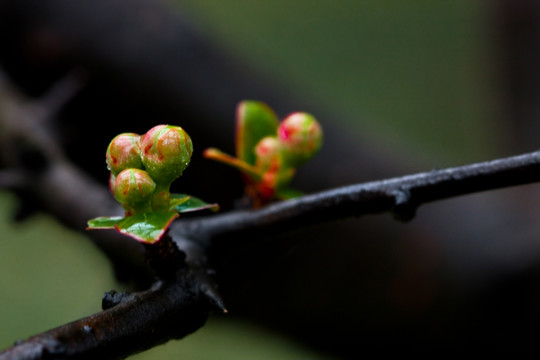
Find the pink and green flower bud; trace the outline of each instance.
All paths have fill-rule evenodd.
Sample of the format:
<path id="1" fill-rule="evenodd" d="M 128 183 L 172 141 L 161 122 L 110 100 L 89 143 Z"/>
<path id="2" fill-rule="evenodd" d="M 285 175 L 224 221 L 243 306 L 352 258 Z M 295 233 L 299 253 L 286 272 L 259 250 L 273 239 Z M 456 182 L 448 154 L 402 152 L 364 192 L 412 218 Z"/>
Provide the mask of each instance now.
<path id="1" fill-rule="evenodd" d="M 116 176 L 113 187 L 113 194 L 117 201 L 122 204 L 127 213 L 128 216 L 137 213 L 147 212 L 151 210 L 151 200 L 157 185 L 146 171 L 138 169 L 125 169 Z"/>
<path id="2" fill-rule="evenodd" d="M 275 167 L 280 166 L 281 159 L 280 155 L 281 149 L 281 145 L 279 141 L 276 137 L 269 136 L 260 140 L 257 144 L 255 148 L 256 161 L 255 164 L 256 168 L 265 173 L 268 169 Z"/>
<path id="3" fill-rule="evenodd" d="M 189 164 L 193 151 L 193 147 L 191 139 L 187 133 L 180 127 L 167 125 L 159 125 L 154 127 L 141 137 L 140 144 L 142 155 L 142 162 L 146 170 L 156 183 L 168 187 L 176 179 L 178 178 Z"/>
<path id="4" fill-rule="evenodd" d="M 282 145 L 282 150 L 285 158 L 288 164 L 293 167 L 297 167 L 305 162 L 315 155 L 322 146 L 323 136 L 322 130 L 319 124 L 313 116 L 309 114 L 300 112 L 296 112 L 286 117 L 281 123 L 278 129 L 278 138 Z"/>
<path id="5" fill-rule="evenodd" d="M 295 173 L 295 169 L 285 162 L 283 156 L 282 145 L 277 137 L 268 136 L 262 139 L 257 145 L 255 149 L 256 159 L 256 167 L 261 173 L 260 180 L 255 182 L 252 187 L 248 192 L 252 194 L 257 199 L 255 203 L 256 207 L 264 205 L 272 201 L 280 190 L 287 187 Z"/>
<path id="6" fill-rule="evenodd" d="M 115 137 L 110 143 L 107 149 L 106 156 L 106 161 L 109 169 L 114 176 L 118 175 L 123 169 L 133 168 L 142 169 L 143 165 L 141 157 L 141 153 L 139 145 L 139 135 L 132 133 L 124 133 Z"/>

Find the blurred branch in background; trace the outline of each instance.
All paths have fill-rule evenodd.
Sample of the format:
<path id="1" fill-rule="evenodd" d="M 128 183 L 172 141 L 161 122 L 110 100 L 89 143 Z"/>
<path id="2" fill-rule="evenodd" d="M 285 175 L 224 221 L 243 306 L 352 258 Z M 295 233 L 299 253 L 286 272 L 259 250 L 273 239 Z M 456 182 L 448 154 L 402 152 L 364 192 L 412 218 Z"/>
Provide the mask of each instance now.
<path id="1" fill-rule="evenodd" d="M 535 186 L 479 195 L 431 205 L 407 225 L 396 224 L 387 218 L 367 218 L 317 226 L 278 236 L 260 237 L 257 243 L 221 253 L 213 262 L 230 313 L 272 328 L 334 355 L 357 356 L 370 349 L 388 349 L 394 344 L 403 349 L 437 350 L 439 346 L 462 348 L 472 345 L 477 348 L 536 349 L 535 335 L 538 330 L 538 305 L 535 295 L 539 289 L 538 192 Z M 140 132 L 159 122 L 181 124 L 194 139 L 196 154 L 181 184 L 182 190 L 220 203 L 228 211 L 242 191 L 235 173 L 201 158 L 199 151 L 210 145 L 229 150 L 233 143 L 233 114 L 236 103 L 244 98 L 264 100 L 282 114 L 299 109 L 315 114 L 325 129 L 326 143 L 318 159 L 301 171 L 296 186 L 310 192 L 434 167 L 428 156 L 420 156 L 362 126 L 342 125 L 339 112 L 325 110 L 317 98 L 284 90 L 243 65 L 241 53 L 225 53 L 197 31 L 198 24 L 188 12 L 158 1 L 142 0 L 131 1 L 5 0 L 0 3 L 0 62 L 9 75 L 29 98 L 39 96 L 74 68 L 82 68 L 88 74 L 85 87 L 68 102 L 52 124 L 66 164 L 75 165 L 105 185 L 107 177 L 102 155 L 111 137 L 122 131 Z M 450 9 L 442 1 L 398 8 L 395 2 L 387 1 L 378 6 L 357 5 L 370 16 L 373 33 L 349 31 L 341 58 L 346 59 L 349 48 L 374 39 L 358 59 L 371 59 L 365 73 L 375 77 L 359 96 L 352 91 L 349 105 L 362 95 L 368 102 L 383 99 L 377 106 L 371 104 L 363 121 L 371 124 L 393 115 L 407 119 L 401 126 L 407 134 L 417 132 L 410 122 L 416 117 L 415 108 L 428 124 L 427 143 L 439 143 L 449 132 L 430 123 L 463 101 L 471 106 L 458 110 L 445 120 L 447 128 L 459 128 L 475 143 L 501 143 L 488 121 L 474 126 L 458 117 L 462 113 L 474 119 L 488 102 L 481 102 L 483 96 L 463 96 L 462 88 L 479 81 L 474 71 L 458 68 L 466 62 L 448 60 L 465 57 L 462 44 L 473 31 L 462 33 L 463 24 L 472 24 L 468 2 L 455 2 Z M 444 33 L 457 43 L 437 38 L 417 43 L 410 53 L 402 35 L 429 34 L 431 26 L 450 31 Z M 307 23 L 320 24 L 316 10 L 325 13 L 319 3 L 292 2 L 293 9 L 305 9 Z M 433 61 L 420 56 L 432 46 L 441 51 L 427 72 L 414 61 Z M 252 20 L 243 31 L 256 38 L 257 16 L 250 17 L 227 4 L 229 11 Z M 352 1 L 338 15 L 350 15 L 350 23 L 364 23 L 356 19 L 363 11 L 352 11 Z M 362 83 L 358 74 L 348 73 L 342 78 L 353 83 Z M 510 125 L 505 125 L 504 136 L 522 136 Z M 435 105 L 413 102 L 430 94 Z M 289 60 L 299 72 L 306 62 Z M 319 52 L 331 56 L 334 50 L 332 46 Z M 279 45 L 262 41 L 261 49 Z M 47 203 L 39 208 L 51 211 L 54 204 Z M 452 87 L 437 77 L 440 70 Z M 459 83 L 453 79 L 469 79 L 468 73 L 474 81 Z M 384 58 L 397 67 L 386 68 Z M 490 13 L 475 2 L 476 10 Z M 389 28 L 390 19 L 401 26 Z M 400 79 L 399 69 L 408 75 Z M 84 205 L 91 207 L 96 197 Z M 290 14 L 279 7 L 279 13 Z"/>
<path id="2" fill-rule="evenodd" d="M 84 229 L 89 216 L 97 216 L 103 213 L 121 213 L 121 209 L 115 204 L 107 190 L 71 163 L 65 156 L 58 143 L 58 134 L 54 133 L 54 120 L 62 106 L 73 97 L 76 92 L 80 90 L 82 80 L 73 73 L 61 80 L 40 100 L 31 101 L 16 91 L 5 76 L 0 73 L 0 158 L 3 169 L 0 173 L 0 184 L 3 188 L 15 191 L 21 198 L 21 206 L 17 217 L 20 221 L 38 211 L 47 211 L 65 224 L 76 229 Z M 129 273 L 129 279 L 149 280 L 142 275 L 146 271 L 140 259 L 141 251 L 123 237 L 112 234 L 93 238 L 90 234 L 94 242 L 110 259 L 120 278 L 126 278 L 123 274 Z"/>

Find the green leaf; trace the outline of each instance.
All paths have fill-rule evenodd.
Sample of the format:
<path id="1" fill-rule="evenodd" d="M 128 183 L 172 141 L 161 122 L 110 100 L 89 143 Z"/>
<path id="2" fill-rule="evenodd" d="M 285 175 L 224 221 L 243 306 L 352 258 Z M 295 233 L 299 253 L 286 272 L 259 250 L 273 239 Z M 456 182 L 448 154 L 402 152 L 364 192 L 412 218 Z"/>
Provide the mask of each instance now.
<path id="1" fill-rule="evenodd" d="M 141 242 L 152 244 L 160 240 L 163 235 L 174 219 L 180 215 L 175 211 L 169 212 L 151 212 L 138 214 L 127 217 L 100 217 L 88 221 L 88 229 L 115 229 L 121 233 L 131 237 Z"/>
<path id="2" fill-rule="evenodd" d="M 198 198 L 184 194 L 171 194 L 171 204 L 173 201 L 173 199 L 183 199 L 187 198 L 187 200 L 178 205 L 173 208 L 176 211 L 180 213 L 190 212 L 208 209 L 215 212 L 219 210 L 219 205 L 215 203 L 211 204 L 207 203 L 204 201 Z"/>
<path id="3" fill-rule="evenodd" d="M 267 136 L 276 136 L 279 123 L 279 119 L 273 110 L 263 102 L 251 101 L 246 101 L 240 103 L 237 108 L 236 119 L 236 156 L 241 160 L 253 166 L 256 159 L 254 151 L 255 147 L 260 140 Z"/>
<path id="4" fill-rule="evenodd" d="M 171 194 L 169 210 L 173 212 L 174 208 L 184 203 L 190 199 L 190 197 L 189 195 L 181 194 Z"/>
<path id="5" fill-rule="evenodd" d="M 139 241 L 152 244 L 160 240 L 163 235 L 174 219 L 180 216 L 175 212 L 148 212 L 127 217 L 116 226 L 115 227 L 118 231 L 126 235 L 130 236 Z"/>
<path id="6" fill-rule="evenodd" d="M 88 228 L 86 229 L 109 229 L 113 228 L 125 218 L 123 217 L 99 217 L 88 221 Z"/>

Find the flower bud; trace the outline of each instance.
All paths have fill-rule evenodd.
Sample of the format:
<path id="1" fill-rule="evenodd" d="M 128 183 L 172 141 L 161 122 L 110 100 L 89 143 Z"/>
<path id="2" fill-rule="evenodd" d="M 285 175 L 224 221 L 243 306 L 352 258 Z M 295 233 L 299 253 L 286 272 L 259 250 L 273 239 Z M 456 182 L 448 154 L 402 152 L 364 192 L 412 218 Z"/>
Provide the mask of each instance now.
<path id="1" fill-rule="evenodd" d="M 323 136 L 321 127 L 313 116 L 309 114 L 300 112 L 296 112 L 288 116 L 283 120 L 278 129 L 278 138 L 282 145 L 282 150 L 285 158 L 289 165 L 296 167 L 307 161 L 318 152 L 322 145 Z"/>
<path id="2" fill-rule="evenodd" d="M 156 187 L 155 183 L 146 171 L 138 169 L 125 169 L 116 176 L 113 187 L 114 198 L 123 205 L 125 210 L 129 212 L 144 212 L 149 210 L 150 205 L 150 201 Z"/>
<path id="3" fill-rule="evenodd" d="M 264 172 L 272 167 L 279 166 L 279 164 L 274 164 L 280 162 L 280 144 L 279 140 L 275 137 L 268 136 L 260 140 L 257 144 L 255 148 L 256 161 L 255 166 L 259 169 Z"/>
<path id="4" fill-rule="evenodd" d="M 257 197 L 260 205 L 264 205 L 274 199 L 278 191 L 283 188 L 288 186 L 295 172 L 294 168 L 286 165 L 284 161 L 281 141 L 276 137 L 269 136 L 262 139 L 255 148 L 256 160 L 256 167 L 261 173 L 261 179 L 254 184 L 252 193 Z"/>
<path id="5" fill-rule="evenodd" d="M 184 170 L 189 164 L 193 150 L 192 142 L 189 136 L 181 127 L 166 125 L 159 125 L 154 127 L 141 137 L 140 143 L 142 154 L 142 161 L 147 171 L 156 183 L 169 185 L 182 174 Z"/>
<path id="6" fill-rule="evenodd" d="M 109 169 L 114 176 L 118 175 L 123 169 L 134 168 L 142 169 L 143 167 L 140 153 L 139 140 L 139 135 L 132 133 L 124 133 L 115 137 L 110 143 L 107 149 L 106 156 L 106 161 Z"/>

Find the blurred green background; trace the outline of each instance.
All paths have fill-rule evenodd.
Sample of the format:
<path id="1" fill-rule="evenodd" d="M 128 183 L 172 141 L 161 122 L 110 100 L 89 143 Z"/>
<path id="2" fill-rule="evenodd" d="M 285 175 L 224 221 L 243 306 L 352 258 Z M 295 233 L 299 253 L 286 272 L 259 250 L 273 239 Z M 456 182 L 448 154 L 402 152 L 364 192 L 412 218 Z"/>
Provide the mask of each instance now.
<path id="1" fill-rule="evenodd" d="M 370 1 L 275 0 L 271 1 L 230 0 L 174 1 L 179 11 L 185 12 L 217 44 L 234 56 L 243 58 L 285 86 L 336 110 L 336 122 L 353 121 L 341 124 L 357 132 L 369 132 L 382 143 L 400 144 L 435 166 L 444 166 L 489 158 L 496 153 L 500 136 L 495 97 L 496 80 L 487 35 L 488 10 L 485 2 L 472 0 Z M 0 349 L 9 346 L 13 341 L 98 311 L 103 292 L 121 287 L 116 284 L 106 260 L 86 241 L 83 234 L 67 230 L 43 214 L 17 225 L 9 220 L 17 205 L 15 197 L 4 192 L 0 194 L 0 305 Z M 173 342 L 135 357 L 139 359 L 183 357 L 193 359 L 315 359 L 317 355 L 275 334 L 230 319 L 212 318 L 206 327 L 181 342 Z"/>
<path id="2" fill-rule="evenodd" d="M 335 121 L 348 120 L 347 126 L 353 125 L 355 131 L 365 131 L 381 137 L 380 141 L 405 143 L 413 151 L 432 154 L 432 159 L 456 161 L 466 161 L 491 154 L 497 141 L 497 106 L 494 89 L 497 81 L 493 73 L 496 69 L 491 55 L 489 7 L 485 2 L 461 0 L 454 1 L 424 0 L 411 2 L 390 0 L 368 1 L 343 0 L 285 1 L 259 1 L 239 0 L 224 2 L 217 0 L 187 0 L 175 2 L 181 4 L 201 22 L 209 38 L 216 39 L 222 48 L 245 57 L 273 78 L 277 78 L 289 88 L 337 110 Z"/>

